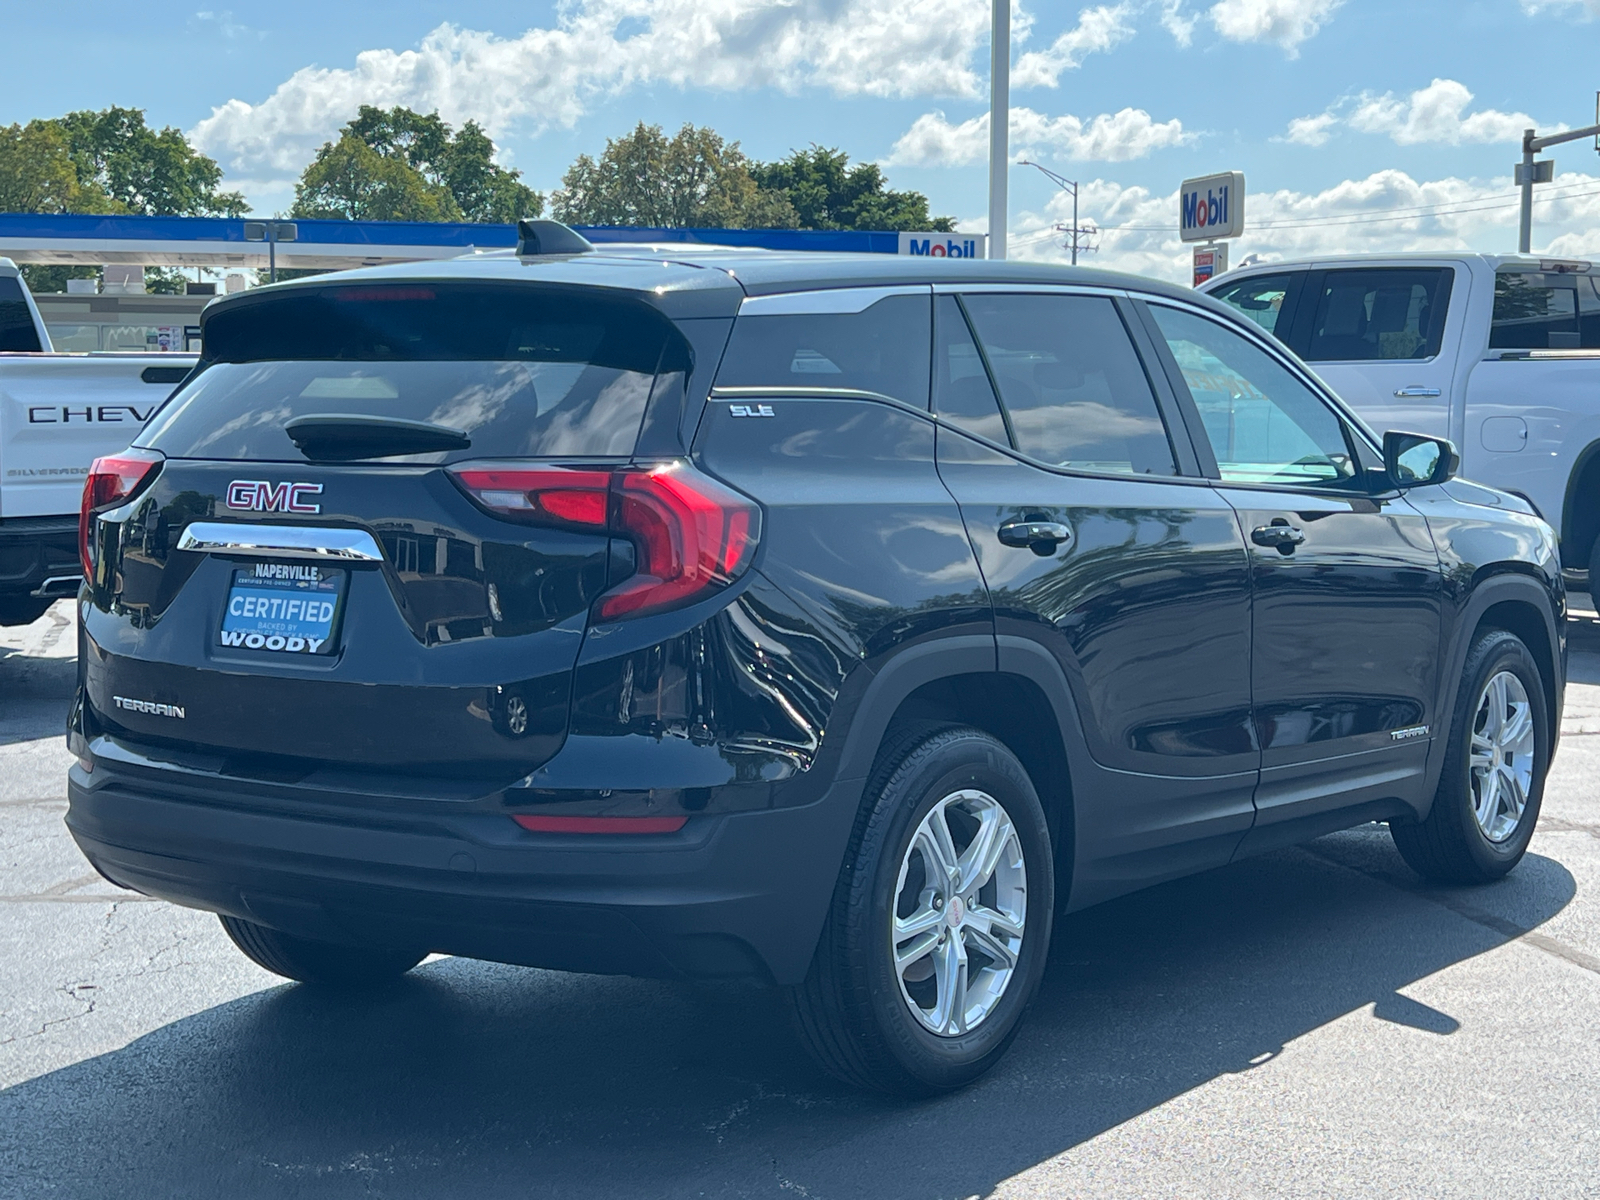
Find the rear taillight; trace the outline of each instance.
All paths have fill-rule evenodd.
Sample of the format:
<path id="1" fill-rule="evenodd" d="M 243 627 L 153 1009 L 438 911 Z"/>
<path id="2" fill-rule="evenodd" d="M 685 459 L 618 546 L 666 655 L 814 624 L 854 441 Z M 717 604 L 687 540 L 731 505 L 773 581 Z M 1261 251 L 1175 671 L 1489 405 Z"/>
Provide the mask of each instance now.
<path id="1" fill-rule="evenodd" d="M 163 460 L 163 456 L 156 452 L 138 449 L 128 449 L 118 454 L 97 458 L 92 465 L 84 487 L 80 509 L 79 538 L 80 560 L 86 579 L 92 579 L 94 567 L 92 559 L 90 532 L 96 514 L 129 500 L 150 480 Z"/>
<path id="2" fill-rule="evenodd" d="M 751 563 L 760 535 L 760 508 L 752 501 L 680 462 L 661 465 L 600 470 L 504 464 L 466 464 L 449 469 L 476 502 L 498 515 L 523 522 L 599 530 L 631 540 L 636 552 L 636 573 L 599 598 L 594 611 L 599 619 L 613 620 L 684 606 L 734 581 Z"/>

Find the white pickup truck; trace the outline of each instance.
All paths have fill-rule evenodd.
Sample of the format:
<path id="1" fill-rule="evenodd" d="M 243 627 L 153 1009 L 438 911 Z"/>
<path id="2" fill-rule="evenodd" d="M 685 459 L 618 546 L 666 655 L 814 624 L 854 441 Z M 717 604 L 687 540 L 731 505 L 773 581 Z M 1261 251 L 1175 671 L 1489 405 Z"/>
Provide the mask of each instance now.
<path id="1" fill-rule="evenodd" d="M 127 447 L 156 407 L 192 369 L 196 356 L 176 354 L 54 354 L 47 331 L 15 264 L 0 257 L 0 625 L 31 623 L 57 598 L 75 594 L 79 585 L 78 516 L 85 476 L 93 459 Z"/>
<path id="2" fill-rule="evenodd" d="M 1201 289 L 1249 316 L 1297 353 L 1376 430 L 1397 429 L 1450 437 L 1462 453 L 1462 475 L 1524 498 L 1560 533 L 1563 568 L 1588 575 L 1600 588 L 1600 262 L 1448 253 L 1434 255 L 1356 256 L 1255 265 L 1220 276 Z"/>

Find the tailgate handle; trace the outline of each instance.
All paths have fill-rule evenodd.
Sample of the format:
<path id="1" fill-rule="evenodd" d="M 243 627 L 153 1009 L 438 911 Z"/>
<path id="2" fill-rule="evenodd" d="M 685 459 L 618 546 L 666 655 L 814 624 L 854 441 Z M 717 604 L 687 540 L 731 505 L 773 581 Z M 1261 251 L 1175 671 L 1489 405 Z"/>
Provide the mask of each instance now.
<path id="1" fill-rule="evenodd" d="M 1419 385 L 1410 385 L 1395 390 L 1393 394 L 1395 398 L 1412 398 L 1439 397 L 1442 393 L 1440 388 L 1431 388 Z"/>
<path id="2" fill-rule="evenodd" d="M 180 550 L 261 557 L 368 562 L 382 562 L 382 550 L 372 535 L 362 530 L 279 525 L 211 522 L 191 522 L 180 535 L 176 548 Z"/>

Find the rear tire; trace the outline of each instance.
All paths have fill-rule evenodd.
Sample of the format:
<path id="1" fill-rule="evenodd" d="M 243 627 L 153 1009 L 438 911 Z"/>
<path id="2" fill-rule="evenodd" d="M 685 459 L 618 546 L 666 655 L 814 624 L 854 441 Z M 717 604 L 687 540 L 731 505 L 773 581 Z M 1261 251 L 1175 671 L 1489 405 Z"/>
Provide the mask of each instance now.
<path id="1" fill-rule="evenodd" d="M 1451 723 L 1438 790 L 1428 817 L 1419 823 L 1390 825 L 1391 836 L 1404 861 L 1427 880 L 1447 884 L 1484 884 L 1501 878 L 1521 861 L 1533 834 L 1541 805 L 1551 743 L 1548 712 L 1539 667 L 1523 642 L 1505 630 L 1482 632 L 1468 653 Z M 1519 736 L 1524 720 L 1530 728 Z"/>
<path id="2" fill-rule="evenodd" d="M 304 983 L 349 989 L 371 987 L 398 978 L 421 962 L 425 954 L 387 948 L 354 946 L 305 939 L 234 917 L 220 914 L 221 924 L 232 941 L 250 959 L 268 971 Z"/>
<path id="3" fill-rule="evenodd" d="M 870 778 L 833 901 L 808 977 L 787 995 L 801 1042 L 824 1069 L 854 1087 L 921 1097 L 959 1088 L 983 1075 L 1006 1053 L 1045 968 L 1054 906 L 1053 856 L 1045 816 L 1024 767 L 1001 742 L 973 728 L 907 730 L 886 743 Z"/>
<path id="4" fill-rule="evenodd" d="M 1600 535 L 1597 535 L 1588 559 L 1588 589 L 1592 606 L 1600 605 L 1600 580 Z"/>

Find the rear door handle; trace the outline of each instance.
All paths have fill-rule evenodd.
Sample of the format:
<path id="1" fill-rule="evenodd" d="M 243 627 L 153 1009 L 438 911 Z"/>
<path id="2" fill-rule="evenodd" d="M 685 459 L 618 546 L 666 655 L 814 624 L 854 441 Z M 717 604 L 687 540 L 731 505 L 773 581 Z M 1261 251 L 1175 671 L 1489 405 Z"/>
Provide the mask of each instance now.
<path id="1" fill-rule="evenodd" d="M 1395 390 L 1392 395 L 1397 398 L 1428 398 L 1441 396 L 1442 392 L 1440 388 L 1431 388 L 1418 385 L 1411 385 Z"/>
<path id="2" fill-rule="evenodd" d="M 1251 540 L 1258 546 L 1278 549 L 1284 553 L 1292 553 L 1294 547 L 1304 543 L 1306 539 L 1302 530 L 1286 523 L 1280 524 L 1276 523 L 1255 528 L 1251 534 Z"/>
<path id="3" fill-rule="evenodd" d="M 997 532 L 1002 544 L 1015 547 L 1027 547 L 1043 557 L 1053 554 L 1059 545 L 1070 545 L 1073 539 L 1072 529 L 1063 523 L 1048 521 L 1014 521 L 1002 525 Z"/>

